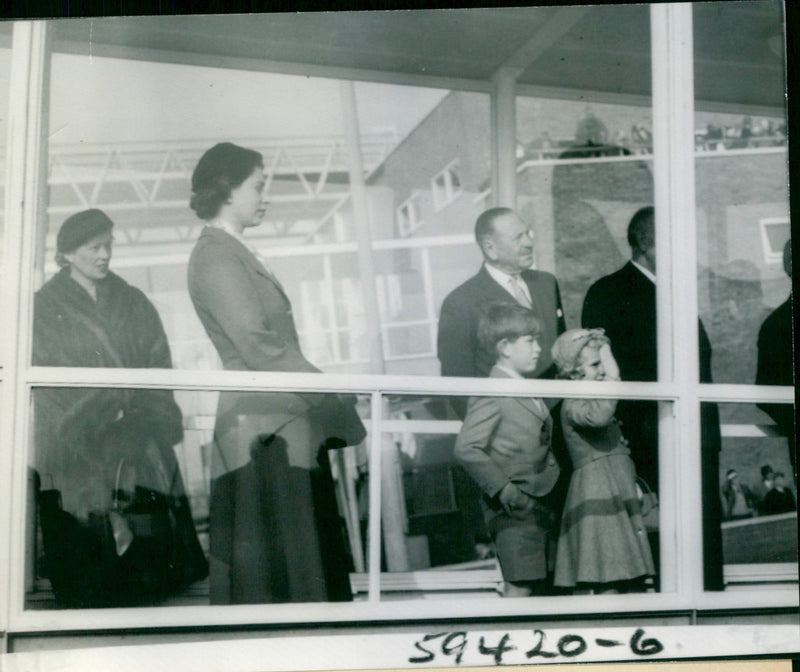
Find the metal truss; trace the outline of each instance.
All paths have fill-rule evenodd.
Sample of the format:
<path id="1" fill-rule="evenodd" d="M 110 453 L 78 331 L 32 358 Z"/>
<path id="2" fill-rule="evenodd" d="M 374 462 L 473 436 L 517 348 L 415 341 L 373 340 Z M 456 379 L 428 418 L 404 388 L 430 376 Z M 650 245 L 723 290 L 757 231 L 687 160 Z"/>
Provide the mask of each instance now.
<path id="1" fill-rule="evenodd" d="M 114 220 L 120 242 L 134 244 L 184 242 L 192 239 L 201 223 L 188 208 L 191 173 L 201 155 L 210 145 L 209 141 L 185 141 L 180 142 L 79 145 L 50 145 L 48 170 L 49 204 L 47 209 L 51 236 L 66 216 L 81 209 L 97 207 L 107 211 Z M 315 137 L 236 139 L 235 143 L 258 150 L 264 156 L 267 198 L 271 201 L 260 234 L 291 240 L 306 239 L 332 220 L 332 215 L 350 196 L 350 182 L 343 137 Z M 397 144 L 397 132 L 389 131 L 361 137 L 364 170 L 368 174 L 380 165 Z"/>

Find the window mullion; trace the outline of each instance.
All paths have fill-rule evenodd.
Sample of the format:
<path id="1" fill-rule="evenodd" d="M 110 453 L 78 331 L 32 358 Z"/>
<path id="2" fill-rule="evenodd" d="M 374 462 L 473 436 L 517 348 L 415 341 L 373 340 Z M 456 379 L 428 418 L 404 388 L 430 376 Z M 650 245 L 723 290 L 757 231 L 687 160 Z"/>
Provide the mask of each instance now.
<path id="1" fill-rule="evenodd" d="M 380 602 L 381 556 L 381 528 L 382 494 L 381 484 L 382 474 L 382 449 L 383 441 L 381 423 L 385 406 L 382 395 L 378 392 L 374 392 L 371 396 L 370 413 L 371 424 L 369 438 L 369 484 L 368 553 L 368 599 L 370 603 Z"/>
<path id="2" fill-rule="evenodd" d="M 675 528 L 664 531 L 675 539 L 673 561 L 677 562 L 677 586 L 680 593 L 695 595 L 703 591 L 702 518 L 695 513 L 702 510 L 700 430 L 700 409 L 697 395 L 699 370 L 696 247 L 694 147 L 693 31 L 691 4 L 672 3 L 651 6 L 651 25 L 653 46 L 654 154 L 657 262 L 658 273 L 659 377 L 667 380 L 672 373 L 679 395 L 675 408 L 677 423 L 674 430 L 677 451 L 665 442 L 668 436 L 661 436 L 660 469 L 662 498 L 675 503 Z M 662 571 L 671 567 L 665 555 L 674 544 L 662 538 Z"/>
<path id="3" fill-rule="evenodd" d="M 0 581 L 0 602 L 8 607 L 0 615 L 0 630 L 7 630 L 14 617 L 22 611 L 22 599 L 27 579 L 25 546 L 27 526 L 32 519 L 26 503 L 28 460 L 24 449 L 28 442 L 26 386 L 22 374 L 29 356 L 33 279 L 30 269 L 34 268 L 35 249 L 34 238 L 43 212 L 41 186 L 47 183 L 41 178 L 46 169 L 47 115 L 42 114 L 50 70 L 47 22 L 20 22 L 14 24 L 13 31 L 7 154 L 6 220 L 3 295 L 3 312 L 8 324 L 17 326 L 8 330 L 4 355 L 6 368 L 1 400 L 4 428 L 0 440 L 0 472 L 8 480 L 3 484 L 8 495 L 0 506 L 0 533 L 6 542 L 0 545 L 0 566 L 8 569 Z"/>

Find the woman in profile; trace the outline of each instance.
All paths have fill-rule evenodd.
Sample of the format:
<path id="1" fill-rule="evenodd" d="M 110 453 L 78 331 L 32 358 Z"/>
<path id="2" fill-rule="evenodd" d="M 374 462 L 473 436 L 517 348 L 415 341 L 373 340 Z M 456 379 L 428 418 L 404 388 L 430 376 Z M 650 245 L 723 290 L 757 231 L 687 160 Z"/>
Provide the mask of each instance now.
<path id="1" fill-rule="evenodd" d="M 44 488 L 39 497 L 46 571 L 58 600 L 66 606 L 81 607 L 117 606 L 151 602 L 207 575 L 207 563 L 198 542 L 173 447 L 183 436 L 181 412 L 169 390 L 40 387 L 34 390 L 36 468 Z M 146 296 L 110 270 L 113 221 L 99 209 L 81 211 L 65 220 L 57 234 L 57 261 L 62 269 L 35 294 L 32 359 L 34 366 L 152 368 L 172 368 L 170 349 L 158 313 Z"/>
<path id="2" fill-rule="evenodd" d="M 210 513 L 210 586 L 212 603 L 303 602 L 350 599 L 347 564 L 335 505 L 332 501 L 325 449 L 320 449 L 329 433 L 319 413 L 324 397 L 291 393 L 221 392 L 215 427 Z M 188 287 L 196 312 L 227 370 L 319 372 L 302 354 L 289 300 L 277 278 L 242 236 L 245 230 L 259 225 L 265 213 L 263 159 L 258 152 L 229 143 L 219 143 L 204 153 L 193 172 L 191 207 L 206 224 L 192 252 L 188 269 Z M 338 445 L 352 445 L 356 438 L 344 437 Z"/>

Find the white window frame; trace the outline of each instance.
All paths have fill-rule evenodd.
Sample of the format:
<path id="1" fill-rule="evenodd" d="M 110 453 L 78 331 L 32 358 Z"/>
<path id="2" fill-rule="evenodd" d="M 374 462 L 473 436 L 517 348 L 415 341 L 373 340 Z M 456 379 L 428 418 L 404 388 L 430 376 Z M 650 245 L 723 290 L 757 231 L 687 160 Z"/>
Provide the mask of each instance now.
<path id="1" fill-rule="evenodd" d="M 433 197 L 434 207 L 435 212 L 440 212 L 458 198 L 463 192 L 462 182 L 459 171 L 459 160 L 455 159 L 449 163 L 438 173 L 431 180 L 431 189 Z"/>
<path id="2" fill-rule="evenodd" d="M 759 225 L 764 256 L 764 262 L 771 264 L 781 264 L 783 260 L 783 249 L 777 250 L 773 249 L 768 232 L 768 228 L 773 225 L 787 226 L 791 230 L 790 220 L 788 216 L 780 217 L 767 217 L 759 219 Z"/>
<path id="3" fill-rule="evenodd" d="M 339 374 L 123 369 L 105 370 L 30 366 L 33 272 L 38 222 L 43 211 L 43 149 L 47 128 L 44 104 L 49 60 L 45 22 L 20 22 L 14 26 L 11 111 L 9 125 L 8 172 L 2 314 L 19 329 L 8 329 L 1 346 L 5 368 L 1 371 L 3 423 L 11 424 L 0 437 L 0 487 L 11 495 L 0 500 L 0 605 L 0 629 L 4 632 L 115 629 L 147 627 L 190 627 L 277 623 L 402 621 L 408 619 L 453 620 L 452 600 L 380 601 L 381 473 L 383 434 L 394 430 L 385 417 L 385 397 L 393 395 L 533 395 L 545 397 L 611 397 L 661 400 L 660 443 L 676 450 L 660 450 L 662 513 L 662 592 L 657 594 L 574 596 L 506 600 L 479 600 L 459 602 L 459 618 L 499 617 L 617 613 L 797 607 L 797 587 L 764 586 L 760 591 L 706 592 L 703 587 L 700 507 L 699 402 L 793 403 L 793 387 L 698 384 L 697 331 L 696 227 L 694 202 L 694 150 L 692 82 L 692 5 L 652 5 L 651 25 L 653 49 L 654 167 L 657 213 L 659 352 L 660 383 L 586 383 L 577 388 L 571 381 L 527 381 Z M 26 498 L 26 479 L 30 444 L 30 392 L 35 386 L 102 387 L 139 387 L 180 390 L 240 390 L 322 392 L 347 391 L 369 395 L 371 408 L 370 461 L 369 599 L 361 603 L 211 606 L 168 608 L 38 611 L 24 609 Z"/>
<path id="4" fill-rule="evenodd" d="M 421 227 L 424 223 L 424 219 L 421 215 L 421 192 L 415 190 L 409 198 L 396 208 L 398 235 L 403 238 L 409 237 Z"/>

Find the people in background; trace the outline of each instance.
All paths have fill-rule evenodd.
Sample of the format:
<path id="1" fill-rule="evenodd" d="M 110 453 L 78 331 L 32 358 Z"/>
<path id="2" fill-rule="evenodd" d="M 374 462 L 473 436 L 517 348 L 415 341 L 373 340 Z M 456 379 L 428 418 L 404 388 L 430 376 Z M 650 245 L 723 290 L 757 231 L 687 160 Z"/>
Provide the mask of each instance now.
<path id="1" fill-rule="evenodd" d="M 333 436 L 335 448 L 360 442 L 364 430 L 351 404 L 339 404 L 334 395 L 305 395 L 294 393 L 221 392 L 219 400 L 214 435 L 210 513 L 210 597 L 212 603 L 306 602 L 350 599 L 348 564 L 335 503 L 326 451 Z M 258 152 L 229 143 L 219 143 L 204 153 L 193 171 L 191 207 L 206 224 L 192 252 L 188 268 L 189 293 L 197 313 L 226 370 L 319 372 L 302 354 L 288 296 L 265 260 L 249 245 L 244 233 L 260 224 L 266 210 L 263 158 Z M 350 427 L 333 427 L 350 419 Z"/>
<path id="2" fill-rule="evenodd" d="M 561 520 L 554 583 L 558 587 L 606 592 L 625 592 L 642 588 L 645 579 L 656 574 L 638 499 L 635 468 L 629 448 L 614 414 L 618 401 L 611 399 L 565 399 L 561 407 L 561 419 L 568 452 L 572 462 L 572 473 Z M 619 380 L 619 369 L 612 353 L 609 341 L 601 329 L 572 329 L 559 336 L 551 350 L 560 378 L 592 381 Z"/>
<path id="3" fill-rule="evenodd" d="M 786 300 L 767 317 L 761 326 L 758 337 L 758 355 L 756 384 L 765 385 L 781 385 L 792 386 L 794 382 L 794 352 L 793 329 L 792 294 L 790 293 Z M 787 442 L 792 469 L 796 476 L 796 457 L 794 408 L 792 404 L 778 404 L 762 403 L 757 405 L 768 414 L 778 426 L 781 433 L 787 437 Z M 787 276 L 792 277 L 792 264 L 791 239 L 785 245 L 783 251 L 783 266 Z"/>
<path id="4" fill-rule="evenodd" d="M 600 279 L 591 286 L 583 302 L 582 323 L 583 328 L 603 328 L 614 346 L 622 381 L 657 381 L 656 316 L 656 286 L 655 209 L 651 206 L 646 206 L 636 211 L 629 223 L 627 237 L 632 252 L 630 261 L 617 271 Z M 699 444 L 702 465 L 704 570 L 706 590 L 723 590 L 722 564 L 721 509 L 718 493 L 719 452 L 721 448 L 719 412 L 716 404 L 703 402 L 701 406 L 701 422 Z M 658 404 L 653 401 L 619 401 L 616 412 L 628 442 L 637 472 L 656 493 L 659 486 L 658 455 Z M 699 320 L 699 382 L 711 382 L 711 345 L 702 323 Z M 650 533 L 650 542 L 657 565 L 659 553 L 658 533 Z"/>
<path id="5" fill-rule="evenodd" d="M 764 496 L 773 488 L 774 480 L 774 473 L 772 468 L 768 463 L 760 468 L 761 479 L 757 485 L 751 490 L 754 498 L 757 511 L 764 516 L 763 512 Z"/>
<path id="6" fill-rule="evenodd" d="M 38 387 L 34 393 L 36 466 L 41 482 L 39 517 L 42 527 L 46 571 L 58 600 L 69 607 L 96 607 L 151 603 L 207 575 L 207 563 L 198 541 L 173 446 L 183 439 L 182 416 L 171 391 L 154 389 L 111 389 Z M 57 235 L 57 262 L 62 269 L 36 292 L 34 303 L 32 364 L 39 366 L 133 368 L 172 368 L 170 349 L 157 311 L 144 294 L 108 269 L 112 254 L 112 221 L 103 211 L 91 208 L 66 218 Z M 133 511 L 141 525 L 134 525 Z"/>
<path id="7" fill-rule="evenodd" d="M 514 301 L 533 312 L 540 324 L 539 342 L 542 350 L 537 366 L 525 375 L 532 377 L 552 377 L 554 373 L 550 350 L 557 336 L 565 330 L 565 324 L 558 285 L 554 276 L 549 273 L 530 269 L 534 262 L 534 240 L 529 225 L 511 208 L 492 208 L 482 213 L 475 223 L 475 237 L 484 259 L 483 265 L 477 274 L 450 292 L 442 304 L 438 332 L 438 355 L 443 376 L 476 377 L 487 377 L 495 362 L 495 354 L 492 348 L 482 348 L 478 338 L 478 325 L 482 308 L 496 301 Z M 466 411 L 466 400 L 453 398 L 452 405 L 458 416 L 463 418 Z"/>
<path id="8" fill-rule="evenodd" d="M 774 474 L 774 481 L 773 486 L 767 493 L 764 498 L 762 510 L 763 515 L 771 515 L 792 512 L 797 510 L 796 501 L 790 489 L 785 486 L 784 475 L 781 471 Z"/>
<path id="9" fill-rule="evenodd" d="M 508 597 L 543 594 L 548 588 L 557 527 L 557 511 L 549 498 L 559 477 L 560 469 L 551 449 L 552 419 L 543 399 L 532 397 L 477 397 L 470 398 L 466 416 L 456 442 L 455 457 L 483 492 L 482 505 L 488 530 L 495 543 L 505 585 L 504 595 Z M 482 352 L 494 353 L 494 362 L 489 374 L 491 378 L 520 379 L 536 370 L 541 354 L 539 321 L 530 310 L 514 302 L 500 302 L 486 307 L 478 322 L 477 336 Z"/>
<path id="10" fill-rule="evenodd" d="M 722 495 L 725 502 L 725 516 L 727 520 L 738 520 L 752 517 L 755 513 L 754 506 L 754 498 L 748 487 L 740 482 L 736 470 L 731 468 L 726 472 L 726 479 L 721 489 Z"/>

